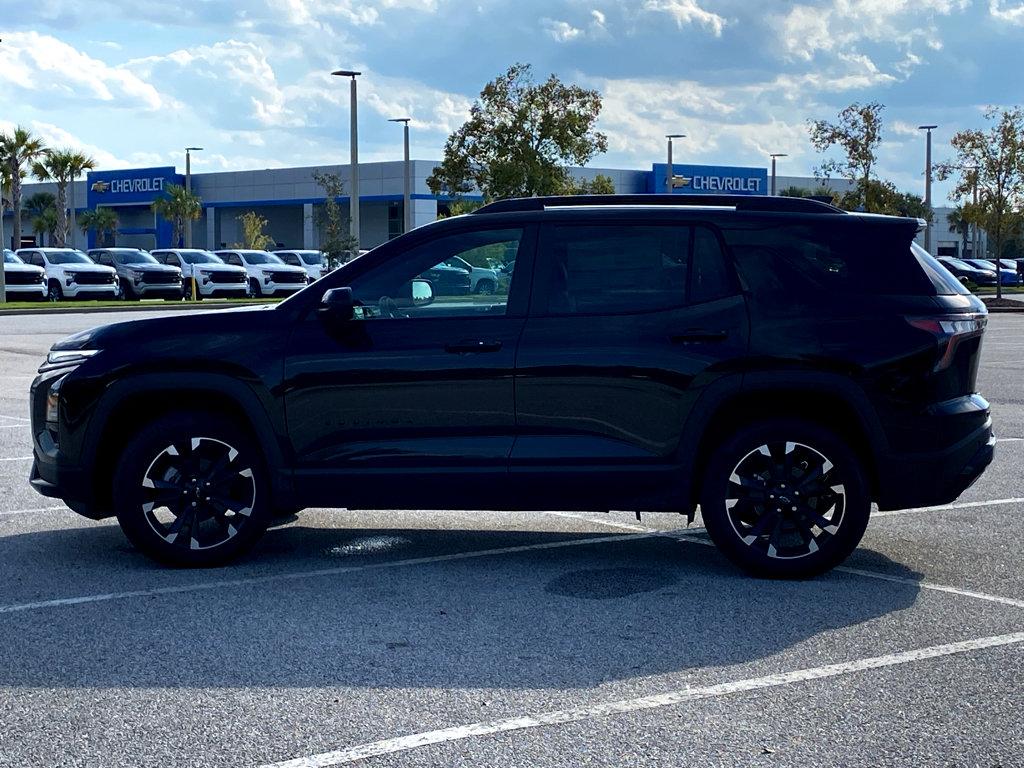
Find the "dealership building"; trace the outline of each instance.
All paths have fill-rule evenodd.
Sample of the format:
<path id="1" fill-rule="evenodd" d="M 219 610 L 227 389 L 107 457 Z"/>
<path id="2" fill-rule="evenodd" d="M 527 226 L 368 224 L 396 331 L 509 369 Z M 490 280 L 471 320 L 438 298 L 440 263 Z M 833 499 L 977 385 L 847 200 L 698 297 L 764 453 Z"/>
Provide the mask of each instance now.
<path id="1" fill-rule="evenodd" d="M 268 221 L 265 230 L 277 247 L 317 249 L 320 239 L 314 209 L 325 200 L 323 191 L 314 180 L 314 172 L 339 175 L 346 191 L 351 191 L 350 166 L 342 165 L 191 174 L 192 190 L 202 199 L 202 217 L 192 224 L 192 246 L 214 250 L 242 243 L 240 215 L 254 211 Z M 172 246 L 172 224 L 153 213 L 152 204 L 172 184 L 185 185 L 185 177 L 173 167 L 148 168 L 90 172 L 85 180 L 76 182 L 69 200 L 77 212 L 108 206 L 118 214 L 116 245 L 149 249 Z M 404 165 L 402 161 L 359 164 L 360 247 L 371 248 L 403 233 L 404 217 Z M 767 168 L 676 164 L 672 167 L 676 182 L 673 194 L 694 196 L 712 194 L 770 195 Z M 600 174 L 611 178 L 618 194 L 656 194 L 666 191 L 666 164 L 657 162 L 648 169 L 636 170 L 593 168 L 571 168 L 569 173 L 578 180 L 591 180 Z M 426 182 L 438 161 L 411 160 L 411 221 L 413 228 L 431 222 L 446 212 L 452 198 L 431 194 Z M 950 232 L 945 218 L 949 208 L 937 210 L 933 238 L 936 253 L 962 256 L 959 236 Z M 777 177 L 777 189 L 819 186 L 814 178 Z M 32 231 L 31 217 L 24 214 L 22 245 L 49 245 Z M 24 184 L 23 202 L 38 192 L 56 193 L 54 183 Z M 94 245 L 96 233 L 75 232 L 72 237 L 75 247 L 84 248 Z M 8 243 L 11 239 L 13 214 L 6 210 L 3 227 Z M 346 217 L 352 200 L 345 196 L 339 200 Z"/>

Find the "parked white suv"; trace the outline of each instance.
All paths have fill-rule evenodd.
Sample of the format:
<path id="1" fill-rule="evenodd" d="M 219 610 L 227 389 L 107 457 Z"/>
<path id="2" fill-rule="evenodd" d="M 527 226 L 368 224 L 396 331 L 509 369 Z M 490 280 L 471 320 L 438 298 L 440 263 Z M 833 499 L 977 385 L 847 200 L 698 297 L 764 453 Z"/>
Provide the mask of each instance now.
<path id="1" fill-rule="evenodd" d="M 276 250 L 272 252 L 285 263 L 294 266 L 302 267 L 307 273 L 310 282 L 317 280 L 326 273 L 326 261 L 323 253 L 317 250 Z"/>
<path id="2" fill-rule="evenodd" d="M 268 251 L 245 249 L 233 249 L 214 252 L 229 265 L 244 267 L 248 275 L 249 293 L 252 297 L 269 296 L 277 294 L 291 294 L 305 287 L 308 281 L 308 275 L 304 268 L 286 264 L 279 258 Z"/>
<path id="3" fill-rule="evenodd" d="M 58 301 L 65 298 L 72 299 L 115 299 L 118 291 L 118 280 L 116 271 L 112 268 L 95 264 L 85 253 L 76 249 L 45 247 L 20 248 L 16 253 L 24 262 L 44 269 L 47 281 L 47 296 L 50 301 Z"/>
<path id="4" fill-rule="evenodd" d="M 481 294 L 490 295 L 495 294 L 500 284 L 498 271 L 492 269 L 477 267 L 458 256 L 454 256 L 443 262 L 446 266 L 465 270 L 470 273 L 471 284 L 470 289 L 470 294 Z"/>
<path id="5" fill-rule="evenodd" d="M 8 249 L 3 249 L 3 268 L 5 280 L 5 289 L 8 300 L 21 299 L 25 300 L 38 299 L 45 299 L 47 294 L 45 271 L 38 267 L 26 264 L 12 251 Z"/>
<path id="6" fill-rule="evenodd" d="M 246 296 L 248 291 L 248 277 L 245 269 L 227 264 L 212 252 L 200 249 L 158 249 L 150 252 L 158 262 L 180 268 L 183 277 L 182 292 L 187 299 L 192 295 L 192 278 L 195 278 L 197 298 L 231 297 L 238 298 Z"/>

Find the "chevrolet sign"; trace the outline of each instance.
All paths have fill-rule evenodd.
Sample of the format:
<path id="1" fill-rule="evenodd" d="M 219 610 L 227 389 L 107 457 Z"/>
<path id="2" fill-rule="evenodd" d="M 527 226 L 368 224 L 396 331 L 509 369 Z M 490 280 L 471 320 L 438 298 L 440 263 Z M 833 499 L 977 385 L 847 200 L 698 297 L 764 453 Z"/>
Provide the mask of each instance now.
<path id="1" fill-rule="evenodd" d="M 109 182 L 103 181 L 96 181 L 91 186 L 91 191 L 102 194 L 107 192 L 110 186 Z"/>
<path id="2" fill-rule="evenodd" d="M 146 177 L 144 178 L 130 178 L 114 179 L 109 182 L 109 188 L 112 193 L 117 194 L 142 193 L 159 193 L 163 191 L 164 187 L 164 178 L 160 177 Z"/>

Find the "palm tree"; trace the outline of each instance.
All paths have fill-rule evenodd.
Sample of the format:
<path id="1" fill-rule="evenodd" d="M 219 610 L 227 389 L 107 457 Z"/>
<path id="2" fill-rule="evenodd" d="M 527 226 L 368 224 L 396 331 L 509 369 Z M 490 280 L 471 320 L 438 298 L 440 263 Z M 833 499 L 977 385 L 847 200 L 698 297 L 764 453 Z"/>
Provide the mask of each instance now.
<path id="1" fill-rule="evenodd" d="M 13 233 L 13 242 L 20 247 L 21 235 L 22 191 L 22 181 L 32 164 L 41 158 L 46 150 L 42 140 L 34 136 L 28 129 L 18 126 L 13 132 L 0 134 L 0 162 L 8 169 L 9 181 L 14 212 Z"/>
<path id="2" fill-rule="evenodd" d="M 173 247 L 179 247 L 186 226 L 191 226 L 191 221 L 198 220 L 202 213 L 202 202 L 200 197 L 194 193 L 187 191 L 180 185 L 168 184 L 165 190 L 167 196 L 157 199 L 152 205 L 152 209 L 156 214 L 173 223 Z"/>
<path id="3" fill-rule="evenodd" d="M 55 181 L 57 186 L 56 207 L 57 219 L 56 246 L 65 247 L 70 228 L 67 216 L 68 202 L 68 188 L 83 171 L 95 168 L 95 161 L 90 157 L 73 149 L 47 150 L 42 159 L 33 163 L 33 173 L 41 181 Z"/>
<path id="4" fill-rule="evenodd" d="M 48 192 L 38 192 L 26 199 L 23 204 L 23 212 L 29 216 L 33 231 L 39 235 L 49 234 L 50 238 L 49 245 L 53 245 L 54 235 L 57 228 L 57 216 L 55 208 L 55 196 Z"/>
<path id="5" fill-rule="evenodd" d="M 49 235 L 49 245 L 54 246 L 58 235 L 57 231 L 59 226 L 59 215 L 55 208 L 51 207 L 47 207 L 34 216 L 31 221 L 33 231 L 39 235 L 41 240 L 44 234 Z"/>
<path id="6" fill-rule="evenodd" d="M 78 221 L 79 227 L 83 233 L 93 230 L 97 234 L 97 247 L 108 247 L 113 245 L 118 225 L 117 213 L 109 207 L 97 207 L 96 209 L 84 211 Z M 110 243 L 106 242 L 110 236 Z"/>
<path id="7" fill-rule="evenodd" d="M 958 205 L 950 211 L 947 217 L 949 232 L 953 233 L 960 234 L 962 239 L 962 245 L 960 253 L 960 258 L 966 258 L 967 254 L 967 247 L 971 224 L 962 206 Z M 978 256 L 972 254 L 972 258 Z"/>

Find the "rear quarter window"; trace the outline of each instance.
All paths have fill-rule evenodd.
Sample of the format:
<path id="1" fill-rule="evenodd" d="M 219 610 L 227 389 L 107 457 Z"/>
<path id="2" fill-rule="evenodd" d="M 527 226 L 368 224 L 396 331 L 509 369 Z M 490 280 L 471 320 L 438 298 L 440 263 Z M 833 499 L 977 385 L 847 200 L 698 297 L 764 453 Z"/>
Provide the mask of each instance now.
<path id="1" fill-rule="evenodd" d="M 898 226 L 870 224 L 822 215 L 819 221 L 795 221 L 778 219 L 735 223 L 722 229 L 741 275 L 754 293 L 775 292 L 781 297 L 797 294 L 802 304 L 826 302 L 830 296 L 864 294 L 909 295 L 936 295 L 940 290 L 911 250 L 911 239 Z M 942 293 L 947 293 L 950 288 L 943 283 Z"/>
<path id="2" fill-rule="evenodd" d="M 924 249 L 915 243 L 911 243 L 911 250 L 922 270 L 934 287 L 937 295 L 969 294 L 970 292 L 959 279 L 954 276 L 947 268 Z"/>

